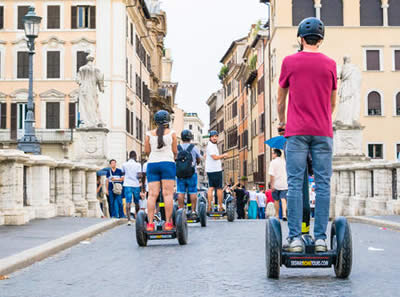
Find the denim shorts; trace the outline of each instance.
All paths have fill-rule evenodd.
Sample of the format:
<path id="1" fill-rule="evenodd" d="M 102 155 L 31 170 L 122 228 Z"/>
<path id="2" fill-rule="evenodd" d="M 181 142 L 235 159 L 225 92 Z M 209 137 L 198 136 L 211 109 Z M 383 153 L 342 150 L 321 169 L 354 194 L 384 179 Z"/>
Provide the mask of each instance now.
<path id="1" fill-rule="evenodd" d="M 288 190 L 274 190 L 276 191 L 272 192 L 272 196 L 275 201 L 278 201 L 282 199 L 287 199 L 287 194 Z"/>
<path id="2" fill-rule="evenodd" d="M 193 177 L 185 178 L 178 178 L 177 181 L 177 193 L 180 194 L 187 194 L 185 193 L 193 194 L 197 194 L 197 182 L 198 178 L 196 173 L 195 173 L 191 176 Z"/>
<path id="3" fill-rule="evenodd" d="M 147 179 L 149 183 L 154 182 L 159 182 L 163 180 L 175 180 L 176 178 L 176 166 L 175 162 L 159 162 L 155 163 L 148 163 L 146 175 Z"/>
<path id="4" fill-rule="evenodd" d="M 136 204 L 138 204 L 140 200 L 140 194 L 141 188 L 139 187 L 124 187 L 124 194 L 126 201 L 126 203 L 132 203 L 132 196 L 134 200 L 135 205 Z"/>

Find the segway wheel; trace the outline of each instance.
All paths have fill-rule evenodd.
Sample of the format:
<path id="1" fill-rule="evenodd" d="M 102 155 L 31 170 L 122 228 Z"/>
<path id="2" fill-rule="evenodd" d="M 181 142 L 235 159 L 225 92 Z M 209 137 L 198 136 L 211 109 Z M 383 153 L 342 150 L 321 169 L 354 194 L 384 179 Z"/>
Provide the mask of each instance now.
<path id="1" fill-rule="evenodd" d="M 339 217 L 332 223 L 331 232 L 331 248 L 336 250 L 337 254 L 336 258 L 336 262 L 334 266 L 334 270 L 337 277 L 343 279 L 347 278 L 350 275 L 352 267 L 352 242 L 351 231 L 350 226 L 347 221 L 344 217 Z"/>
<path id="2" fill-rule="evenodd" d="M 273 228 L 279 228 L 280 232 L 280 225 L 279 221 L 275 218 L 269 218 L 266 223 L 266 232 L 265 247 L 266 255 L 265 253 L 266 263 L 267 277 L 270 278 L 278 279 L 280 274 L 281 250 L 280 243 L 281 241 L 279 237 L 278 239 L 276 233 Z"/>
<path id="3" fill-rule="evenodd" d="M 228 202 L 227 209 L 227 219 L 229 222 L 233 222 L 235 218 L 235 208 L 233 203 L 231 201 L 229 204 Z"/>
<path id="4" fill-rule="evenodd" d="M 207 223 L 207 217 L 206 208 L 206 204 L 204 202 L 200 202 L 199 207 L 199 215 L 201 227 L 206 227 Z"/>
<path id="5" fill-rule="evenodd" d="M 146 231 L 146 215 L 144 211 L 139 211 L 138 215 L 137 213 L 136 224 L 136 238 L 138 245 L 143 247 L 147 245 L 147 235 L 145 231 Z"/>
<path id="6" fill-rule="evenodd" d="M 180 245 L 184 245 L 187 244 L 188 236 L 188 231 L 186 215 L 184 209 L 179 209 L 176 213 L 176 229 L 178 241 Z"/>
<path id="7" fill-rule="evenodd" d="M 174 201 L 173 207 L 172 220 L 173 218 L 173 223 L 176 227 L 176 215 L 179 208 L 178 204 L 175 202 Z"/>

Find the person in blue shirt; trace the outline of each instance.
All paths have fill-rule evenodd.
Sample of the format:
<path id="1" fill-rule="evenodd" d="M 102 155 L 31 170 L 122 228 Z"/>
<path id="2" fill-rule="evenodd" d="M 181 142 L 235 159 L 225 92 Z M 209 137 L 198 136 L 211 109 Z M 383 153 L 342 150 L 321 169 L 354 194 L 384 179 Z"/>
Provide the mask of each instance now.
<path id="1" fill-rule="evenodd" d="M 125 215 L 123 209 L 122 194 L 115 194 L 113 190 L 115 183 L 122 184 L 124 180 L 124 175 L 123 171 L 116 166 L 117 164 L 116 160 L 113 159 L 109 161 L 110 167 L 107 171 L 106 189 L 106 193 L 109 197 L 110 205 L 109 205 L 111 217 L 116 218 L 125 218 Z"/>
<path id="2" fill-rule="evenodd" d="M 189 130 L 183 130 L 181 134 L 181 138 L 183 143 L 179 145 L 181 150 L 187 150 L 190 146 L 191 150 L 190 152 L 192 156 L 192 167 L 194 168 L 194 172 L 191 177 L 183 178 L 177 178 L 177 189 L 179 209 L 184 207 L 184 198 L 187 192 L 190 196 L 192 207 L 192 213 L 196 216 L 197 192 L 197 185 L 198 181 L 197 170 L 196 166 L 201 163 L 201 156 L 199 151 L 197 147 L 190 143 L 193 138 L 193 133 Z"/>

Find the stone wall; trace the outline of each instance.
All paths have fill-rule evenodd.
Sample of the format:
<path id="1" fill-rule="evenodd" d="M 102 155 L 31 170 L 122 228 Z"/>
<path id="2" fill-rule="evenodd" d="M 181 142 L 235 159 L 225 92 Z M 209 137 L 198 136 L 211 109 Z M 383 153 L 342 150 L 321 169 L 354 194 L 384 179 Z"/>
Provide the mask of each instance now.
<path id="1" fill-rule="evenodd" d="M 335 166 L 333 173 L 332 180 L 330 216 L 334 217 L 343 215 L 358 216 L 366 215 L 370 216 L 379 215 L 391 215 L 395 214 L 400 215 L 400 162 L 387 162 L 377 163 L 369 162 L 359 164 Z"/>
<path id="2" fill-rule="evenodd" d="M 57 161 L 47 156 L 28 155 L 18 150 L 0 150 L 0 225 L 22 225 L 33 219 L 48 218 L 58 216 L 72 216 L 97 217 L 101 216 L 100 206 L 96 196 L 96 172 L 98 168 L 94 166 L 71 162 L 66 160 Z"/>

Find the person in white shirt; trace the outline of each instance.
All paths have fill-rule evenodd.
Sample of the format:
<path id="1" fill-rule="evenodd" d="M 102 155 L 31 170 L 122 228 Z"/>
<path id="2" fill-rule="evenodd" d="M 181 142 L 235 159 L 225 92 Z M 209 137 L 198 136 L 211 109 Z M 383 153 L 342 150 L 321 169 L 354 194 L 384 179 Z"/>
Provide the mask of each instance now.
<path id="1" fill-rule="evenodd" d="M 222 166 L 221 160 L 227 157 L 227 154 L 220 155 L 217 144 L 218 140 L 218 132 L 214 130 L 209 132 L 210 141 L 207 146 L 206 155 L 206 163 L 205 165 L 209 183 L 208 196 L 208 209 L 211 213 L 213 205 L 214 189 L 217 193 L 219 207 L 219 211 L 222 212 L 224 207 L 222 206 L 223 200 L 222 185 L 223 183 Z"/>
<path id="2" fill-rule="evenodd" d="M 266 201 L 266 197 L 264 193 L 262 192 L 258 192 L 257 194 L 257 198 L 258 214 L 258 218 L 261 219 L 265 219 L 265 215 Z"/>
<path id="3" fill-rule="evenodd" d="M 253 187 L 252 191 L 249 191 L 249 198 L 248 215 L 248 219 L 256 219 L 257 217 L 257 209 L 258 211 L 257 202 L 257 191 L 256 187 Z"/>
<path id="4" fill-rule="evenodd" d="M 279 203 L 281 200 L 282 208 L 282 216 L 284 221 L 287 221 L 287 194 L 288 188 L 287 179 L 286 164 L 285 159 L 281 158 L 282 152 L 278 149 L 274 149 L 272 155 L 273 160 L 271 161 L 269 169 L 270 181 L 272 193 L 272 196 L 274 200 L 275 210 L 276 217 L 279 218 Z"/>
<path id="5" fill-rule="evenodd" d="M 139 212 L 140 192 L 141 191 L 140 184 L 138 177 L 141 173 L 141 165 L 136 161 L 137 155 L 135 151 L 131 151 L 129 154 L 129 160 L 123 164 L 122 169 L 125 175 L 123 186 L 124 188 L 124 193 L 126 201 L 126 212 L 128 220 L 128 225 L 131 225 L 131 221 L 130 214 L 132 199 L 133 198 L 135 205 L 136 214 Z"/>

